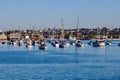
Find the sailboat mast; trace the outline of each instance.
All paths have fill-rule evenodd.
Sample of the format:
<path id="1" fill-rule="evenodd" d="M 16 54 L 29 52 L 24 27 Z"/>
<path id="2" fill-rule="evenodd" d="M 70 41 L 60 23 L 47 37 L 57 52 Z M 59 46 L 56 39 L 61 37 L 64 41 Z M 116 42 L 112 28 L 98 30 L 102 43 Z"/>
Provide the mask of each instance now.
<path id="1" fill-rule="evenodd" d="M 35 26 L 33 26 L 33 34 L 35 34 Z"/>
<path id="2" fill-rule="evenodd" d="M 99 26 L 97 29 L 97 39 L 100 39 L 100 35 Z"/>
<path id="3" fill-rule="evenodd" d="M 19 34 L 21 34 L 20 28 L 20 24 L 18 25 L 19 29 Z"/>
<path id="4" fill-rule="evenodd" d="M 77 38 L 79 38 L 79 17 L 78 15 L 77 24 L 77 32 L 76 30 L 77 34 Z"/>
<path id="5" fill-rule="evenodd" d="M 21 28 L 20 30 L 21 25 L 19 23 L 18 28 L 19 26 L 19 33 L 21 39 Z"/>
<path id="6" fill-rule="evenodd" d="M 64 26 L 63 19 L 60 21 L 62 22 L 62 26 L 61 35 L 61 39 L 64 40 Z"/>
<path id="7" fill-rule="evenodd" d="M 52 38 L 55 39 L 55 29 L 54 27 L 52 32 L 53 36 Z"/>
<path id="8" fill-rule="evenodd" d="M 120 27 L 119 29 L 119 41 L 120 39 Z"/>

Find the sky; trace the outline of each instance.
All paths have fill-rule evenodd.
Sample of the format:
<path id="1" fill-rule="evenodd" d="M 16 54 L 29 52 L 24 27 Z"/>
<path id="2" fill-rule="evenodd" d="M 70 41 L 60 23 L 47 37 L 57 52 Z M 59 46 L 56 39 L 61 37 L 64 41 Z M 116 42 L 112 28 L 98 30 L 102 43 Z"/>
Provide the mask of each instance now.
<path id="1" fill-rule="evenodd" d="M 60 28 L 61 28 L 61 19 L 63 19 L 64 24 L 64 28 L 76 28 L 77 22 L 77 18 L 79 15 L 79 28 L 86 28 L 105 27 L 112 27 L 113 24 L 113 27 L 120 27 L 120 0 L 0 0 L 0 29 L 6 29 L 4 30 L 11 29 L 16 29 L 20 26 L 21 29 L 33 29 L 33 27 L 36 29 L 53 28 L 53 27 Z"/>

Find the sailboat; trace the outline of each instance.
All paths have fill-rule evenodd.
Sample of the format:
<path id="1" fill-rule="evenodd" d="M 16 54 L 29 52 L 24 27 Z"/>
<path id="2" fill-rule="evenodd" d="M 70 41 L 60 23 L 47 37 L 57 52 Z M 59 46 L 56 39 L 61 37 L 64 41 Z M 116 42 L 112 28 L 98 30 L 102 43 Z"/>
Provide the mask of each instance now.
<path id="1" fill-rule="evenodd" d="M 22 39 L 18 39 L 20 40 L 17 40 L 17 45 L 19 46 L 23 46 L 24 44 L 24 43 Z M 19 29 L 20 38 L 22 38 L 21 33 L 20 24 L 18 25 Z"/>
<path id="2" fill-rule="evenodd" d="M 71 40 L 70 43 L 71 45 L 75 45 L 75 40 Z"/>
<path id="3" fill-rule="evenodd" d="M 44 41 L 43 34 L 42 32 L 42 36 L 41 39 L 38 44 L 38 48 L 41 50 L 46 50 L 47 48 L 47 46 Z"/>
<path id="4" fill-rule="evenodd" d="M 113 43 L 108 40 L 108 36 L 105 37 L 106 38 L 105 41 L 105 45 L 111 45 Z M 108 35 L 108 31 L 107 34 Z"/>
<path id="5" fill-rule="evenodd" d="M 105 45 L 111 45 L 112 44 L 109 40 L 105 40 Z"/>
<path id="6" fill-rule="evenodd" d="M 35 46 L 36 44 L 35 40 L 32 41 L 32 46 Z"/>
<path id="7" fill-rule="evenodd" d="M 12 45 L 15 46 L 17 45 L 17 40 L 11 40 Z"/>
<path id="8" fill-rule="evenodd" d="M 105 46 L 105 42 L 102 40 L 97 40 L 93 42 L 93 47 L 98 47 Z"/>
<path id="9" fill-rule="evenodd" d="M 44 42 L 40 42 L 39 44 L 39 48 L 40 50 L 44 50 L 48 48 L 47 47 L 45 43 Z"/>
<path id="10" fill-rule="evenodd" d="M 98 39 L 93 42 L 92 45 L 94 47 L 98 47 L 105 46 L 105 42 L 102 40 L 100 38 L 99 27 L 97 30 L 97 34 L 99 34 L 99 35 Z"/>
<path id="11" fill-rule="evenodd" d="M 74 37 L 73 36 L 72 30 L 71 30 L 69 38 L 70 42 L 71 45 L 75 45 L 75 42 L 76 38 Z"/>
<path id="12" fill-rule="evenodd" d="M 75 47 L 80 47 L 84 46 L 84 45 L 79 38 L 79 27 L 78 29 L 79 25 L 79 17 L 78 15 L 77 24 L 77 29 L 76 34 L 77 32 L 77 40 L 75 42 Z"/>
<path id="13" fill-rule="evenodd" d="M 55 31 L 53 29 L 53 37 L 51 43 L 52 46 L 54 47 L 58 47 L 59 49 L 59 42 L 56 38 L 55 40 Z M 57 35 L 57 34 L 56 33 L 56 35 Z"/>
<path id="14" fill-rule="evenodd" d="M 53 40 L 51 44 L 53 47 L 58 47 L 59 49 L 59 41 L 57 40 Z"/>
<path id="15" fill-rule="evenodd" d="M 64 28 L 63 19 L 60 21 L 62 21 L 62 25 L 61 36 L 61 40 L 59 42 L 59 48 L 64 48 L 68 46 L 69 46 L 69 44 L 65 42 L 64 37 Z"/>
<path id="16" fill-rule="evenodd" d="M 22 40 L 19 40 L 18 42 L 18 46 L 23 46 L 24 44 Z"/>
<path id="17" fill-rule="evenodd" d="M 26 44 L 26 48 L 32 49 L 31 48 L 33 47 L 32 44 L 31 40 L 28 40 Z"/>

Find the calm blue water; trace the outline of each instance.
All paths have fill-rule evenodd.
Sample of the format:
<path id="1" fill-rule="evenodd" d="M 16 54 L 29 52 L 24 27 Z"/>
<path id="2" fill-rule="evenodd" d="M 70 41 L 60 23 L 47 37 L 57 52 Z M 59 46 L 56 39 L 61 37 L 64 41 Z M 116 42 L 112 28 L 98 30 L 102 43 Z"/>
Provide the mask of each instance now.
<path id="1" fill-rule="evenodd" d="M 45 51 L 38 50 L 38 48 L 37 46 L 30 50 L 31 49 L 27 49 L 24 47 L 12 46 L 4 45 L 0 45 L 0 80 L 2 79 L 5 80 L 120 80 L 120 47 L 117 46 L 118 41 L 112 41 L 113 43 L 112 45 L 100 48 L 101 47 L 93 47 L 86 45 L 85 47 L 77 48 L 76 48 L 73 46 L 67 47 L 69 48 L 61 49 L 52 47 L 49 43 L 47 43 L 48 49 Z M 89 41 L 84 41 L 82 42 L 86 43 Z"/>

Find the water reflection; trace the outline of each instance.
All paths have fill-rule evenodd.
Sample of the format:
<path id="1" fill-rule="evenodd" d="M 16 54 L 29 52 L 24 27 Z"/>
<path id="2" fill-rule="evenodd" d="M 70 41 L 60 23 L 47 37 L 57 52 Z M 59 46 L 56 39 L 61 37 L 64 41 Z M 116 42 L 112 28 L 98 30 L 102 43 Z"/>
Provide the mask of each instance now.
<path id="1" fill-rule="evenodd" d="M 76 46 L 75 49 L 75 54 L 77 55 L 81 54 L 79 52 L 79 50 Z"/>

